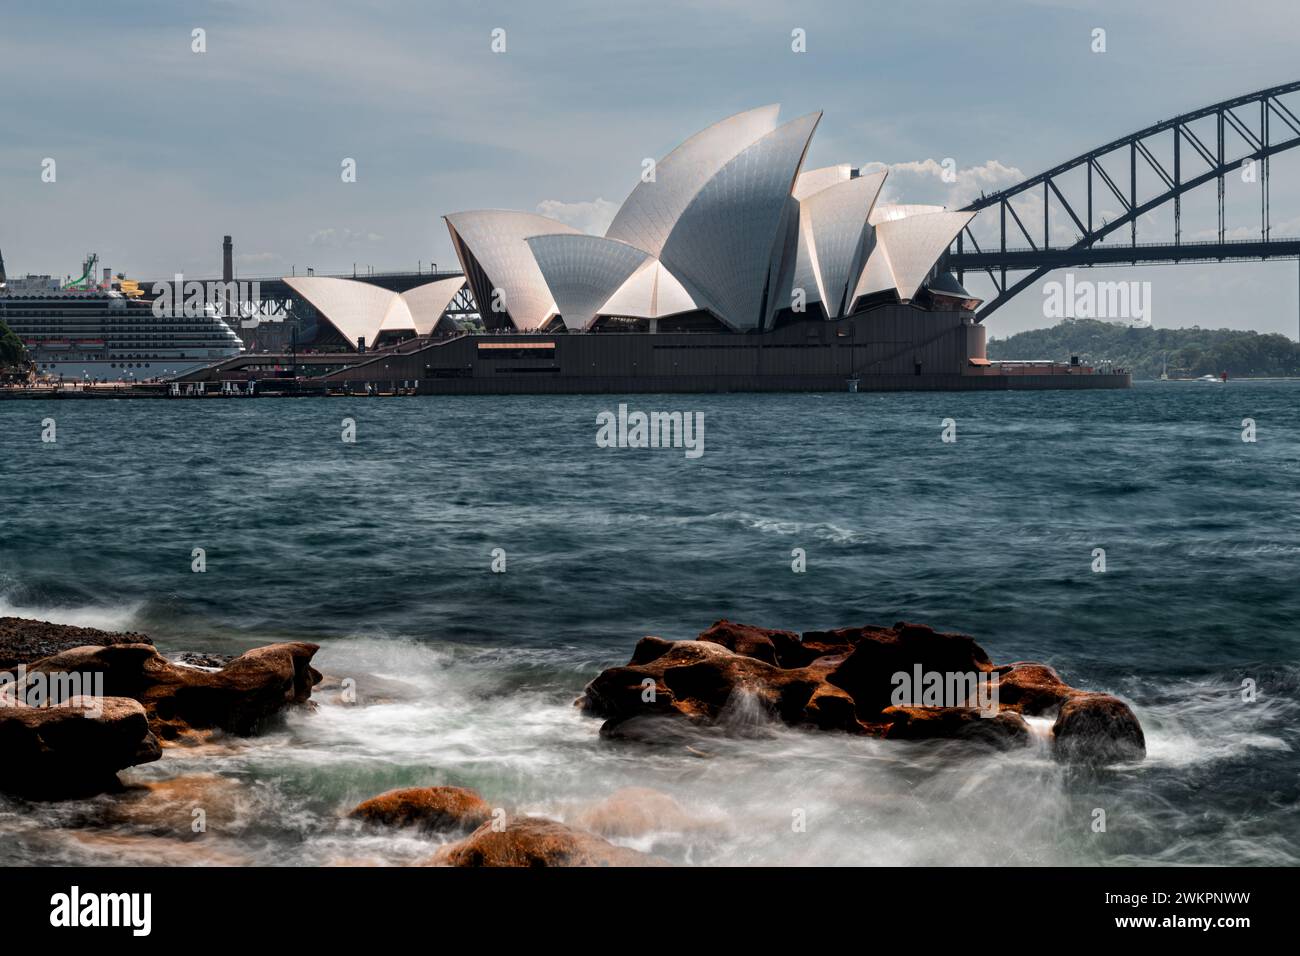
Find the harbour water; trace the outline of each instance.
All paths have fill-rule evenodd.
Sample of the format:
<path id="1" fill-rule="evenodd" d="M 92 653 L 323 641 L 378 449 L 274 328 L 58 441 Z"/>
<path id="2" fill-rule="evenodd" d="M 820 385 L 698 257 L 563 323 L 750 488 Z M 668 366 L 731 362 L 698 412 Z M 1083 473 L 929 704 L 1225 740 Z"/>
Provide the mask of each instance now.
<path id="1" fill-rule="evenodd" d="M 149 633 L 164 650 L 229 653 L 282 638 L 318 641 L 317 667 L 331 677 L 356 677 L 362 701 L 350 706 L 330 692 L 265 737 L 180 749 L 122 776 L 146 789 L 40 806 L 0 797 L 0 863 L 411 863 L 431 855 L 430 838 L 364 831 L 343 817 L 357 801 L 398 785 L 453 784 L 477 788 L 492 805 L 573 821 L 623 786 L 650 787 L 672 796 L 685 812 L 651 833 L 618 841 L 688 864 L 981 864 L 1300 863 L 1300 588 L 1300 382 L 1144 383 L 1126 391 L 862 394 L 358 398 L 263 402 L 0 402 L 0 613 Z M 1117 693 L 1132 704 L 1148 735 L 1146 761 L 1097 773 L 1065 769 L 1042 746 L 996 754 L 793 730 L 744 711 L 690 752 L 605 741 L 571 703 L 600 668 L 625 662 L 640 635 L 689 638 L 720 617 L 797 630 L 906 619 L 974 635 L 996 661 L 1045 660 L 1072 685 Z M 622 402 L 642 411 L 703 412 L 705 451 L 597 447 L 597 416 Z M 206 809 L 207 833 L 191 831 L 193 808 Z M 807 572 L 792 572 L 793 549 L 806 552 Z M 1244 418 L 1255 420 L 1257 441 L 1242 442 Z M 493 550 L 505 552 L 506 573 L 492 573 Z M 54 418 L 56 441 L 42 442 L 44 418 Z M 356 443 L 343 442 L 344 418 L 355 420 Z M 1253 703 L 1241 700 L 1244 679 L 1259 687 Z M 941 441 L 945 418 L 955 422 L 956 442 Z M 204 549 L 206 571 L 192 571 L 194 548 Z M 1094 832 L 1095 809 L 1106 810 L 1106 833 Z"/>

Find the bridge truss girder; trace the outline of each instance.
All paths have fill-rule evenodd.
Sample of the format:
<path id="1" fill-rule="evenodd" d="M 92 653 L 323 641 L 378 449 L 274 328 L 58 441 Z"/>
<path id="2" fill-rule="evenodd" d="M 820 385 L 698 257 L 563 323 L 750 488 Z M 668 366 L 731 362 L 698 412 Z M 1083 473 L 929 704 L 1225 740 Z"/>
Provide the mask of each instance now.
<path id="1" fill-rule="evenodd" d="M 987 273 L 998 293 L 978 311 L 982 320 L 1055 267 L 1118 263 L 1173 262 L 1294 257 L 1300 254 L 1300 240 L 1271 240 L 1268 179 L 1270 157 L 1300 145 L 1300 117 L 1279 98 L 1300 89 L 1300 81 L 1252 93 L 1180 115 L 1097 148 L 1005 190 L 978 198 L 964 209 L 979 212 L 996 207 L 999 220 L 997 245 L 983 250 L 968 223 L 947 256 L 947 264 L 962 280 L 967 270 Z M 1225 176 L 1250 160 L 1259 161 L 1260 207 L 1260 240 L 1244 244 L 1225 239 Z M 1188 191 L 1217 180 L 1218 241 L 1213 243 L 1183 243 L 1181 233 L 1182 198 Z M 1174 205 L 1173 243 L 1142 246 L 1137 243 L 1137 222 L 1141 216 L 1172 201 Z M 1070 246 L 1053 248 L 1051 241 L 1051 197 L 1065 210 L 1079 237 Z M 1042 232 L 1029 230 L 1011 202 L 1041 188 L 1043 200 Z M 1058 181 L 1083 168 L 1086 176 L 1086 199 L 1080 212 L 1067 199 Z M 1095 224 L 1094 192 L 1102 189 L 1123 208 L 1120 216 Z M 1125 149 L 1128 154 L 1128 191 L 1115 181 L 1101 161 Z M 1163 190 L 1145 201 L 1138 199 L 1138 169 L 1149 168 L 1163 185 Z M 1156 136 L 1174 131 L 1172 169 L 1160 161 L 1154 149 Z M 1192 123 L 1214 116 L 1216 135 L 1213 149 L 1190 127 Z M 1131 231 L 1128 245 L 1097 248 L 1093 246 L 1127 225 Z M 1245 152 L 1229 156 L 1226 141 L 1230 129 L 1245 143 Z M 1258 130 L 1237 115 L 1248 107 L 1259 110 Z M 1028 247 L 1010 247 L 1008 223 L 1013 224 Z M 1188 176 L 1183 163 L 1188 156 L 1203 168 Z M 1028 274 L 1011 282 L 1007 272 L 1028 270 Z M 1277 119 L 1283 138 L 1274 138 L 1272 121 Z M 1243 254 L 1244 245 L 1250 245 L 1253 251 Z"/>

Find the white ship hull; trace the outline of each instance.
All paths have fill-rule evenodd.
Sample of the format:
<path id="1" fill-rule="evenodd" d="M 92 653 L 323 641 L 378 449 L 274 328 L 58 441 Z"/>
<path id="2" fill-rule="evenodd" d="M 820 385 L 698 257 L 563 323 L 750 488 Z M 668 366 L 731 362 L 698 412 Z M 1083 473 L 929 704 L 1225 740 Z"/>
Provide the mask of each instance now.
<path id="1" fill-rule="evenodd" d="M 98 360 L 79 360 L 53 354 L 33 356 L 38 375 L 69 381 L 113 382 L 124 381 L 168 380 L 240 354 L 239 350 L 211 350 L 216 354 L 201 356 L 187 355 L 153 358 L 146 361 L 132 360 L 120 360 L 107 356 Z"/>
<path id="2" fill-rule="evenodd" d="M 103 382 L 168 380 L 241 354 L 245 350 L 237 334 L 215 313 L 206 309 L 199 315 L 159 315 L 151 304 L 128 298 L 116 290 L 83 292 L 63 290 L 54 292 L 0 295 L 0 318 L 22 340 L 39 375 L 57 380 Z"/>

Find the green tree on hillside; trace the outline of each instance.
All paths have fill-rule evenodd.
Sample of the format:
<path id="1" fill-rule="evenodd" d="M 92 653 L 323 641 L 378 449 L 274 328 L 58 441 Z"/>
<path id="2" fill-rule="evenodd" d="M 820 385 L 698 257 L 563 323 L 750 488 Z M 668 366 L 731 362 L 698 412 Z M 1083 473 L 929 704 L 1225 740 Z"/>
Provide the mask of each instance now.
<path id="1" fill-rule="evenodd" d="M 1222 329 L 1182 328 L 1136 328 L 1095 320 L 1067 319 L 1052 327 L 1027 331 L 987 343 L 989 357 L 996 360 L 1027 359 L 1049 359 L 1067 361 L 1076 354 L 1087 364 L 1111 363 L 1132 370 L 1135 378 L 1158 378 L 1167 358 L 1170 376 L 1192 377 L 1227 372 L 1230 377 L 1275 377 L 1300 376 L 1300 346 L 1282 334 Z"/>

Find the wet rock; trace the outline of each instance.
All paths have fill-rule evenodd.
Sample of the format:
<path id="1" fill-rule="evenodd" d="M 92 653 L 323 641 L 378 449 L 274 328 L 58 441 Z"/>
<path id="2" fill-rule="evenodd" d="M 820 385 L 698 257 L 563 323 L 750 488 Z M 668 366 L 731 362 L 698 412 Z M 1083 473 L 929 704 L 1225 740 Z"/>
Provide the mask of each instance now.
<path id="1" fill-rule="evenodd" d="M 488 821 L 492 814 L 492 808 L 479 794 L 470 789 L 447 786 L 396 789 L 364 801 L 352 810 L 349 816 L 371 824 L 396 827 L 416 827 L 429 831 L 459 830 L 471 831 Z"/>
<path id="2" fill-rule="evenodd" d="M 0 671 L 12 671 L 22 664 L 29 664 L 73 648 L 85 646 L 108 646 L 118 644 L 152 644 L 151 639 L 144 635 L 132 632 L 121 633 L 15 617 L 0 617 Z"/>
<path id="3" fill-rule="evenodd" d="M 1057 758 L 1066 762 L 1099 765 L 1141 760 L 1145 755 L 1145 737 L 1139 722 L 1129 707 L 1116 697 L 1108 694 L 1078 692 L 1063 704 L 1053 727 L 1054 751 Z"/>
<path id="4" fill-rule="evenodd" d="M 582 809 L 575 817 L 575 825 L 604 837 L 623 838 L 636 838 L 655 833 L 668 832 L 683 833 L 715 825 L 713 821 L 700 820 L 690 814 L 671 796 L 655 789 L 642 787 L 627 787 L 616 791 L 604 799 Z"/>
<path id="5" fill-rule="evenodd" d="M 210 839 L 197 839 L 190 835 L 188 822 L 183 829 L 185 836 L 168 836 L 161 833 L 135 833 L 106 830 L 79 830 L 70 832 L 66 835 L 77 844 L 78 864 L 100 867 L 144 866 L 209 867 L 252 867 L 260 864 L 250 851 L 234 847 L 228 842 L 218 844 Z"/>
<path id="6" fill-rule="evenodd" d="M 1102 763 L 1144 754 L 1141 727 L 1131 710 L 1116 698 L 1069 687 L 1050 666 L 1030 661 L 998 666 L 972 637 L 908 623 L 795 633 L 720 620 L 693 641 L 671 641 L 649 636 L 639 641 L 627 666 L 608 668 L 589 683 L 577 704 L 586 714 L 606 719 L 600 731 L 604 738 L 680 744 L 690 727 L 707 727 L 727 733 L 742 700 L 746 716 L 756 712 L 789 724 L 906 740 L 935 739 L 978 740 L 1001 747 L 1027 745 L 1032 737 L 1024 717 L 1056 717 L 1054 744 L 1059 759 Z M 941 703 L 925 699 L 926 706 L 897 706 L 898 675 L 941 675 L 948 691 Z M 992 707 L 977 696 L 982 687 Z"/>
<path id="7" fill-rule="evenodd" d="M 197 731 L 217 729 L 241 736 L 254 734 L 290 705 L 307 703 L 320 676 L 309 664 L 319 646 L 297 642 L 263 646 L 244 653 L 215 672 L 168 661 L 149 643 L 74 648 L 30 665 L 30 673 L 102 673 L 106 696 L 131 698 L 142 703 L 152 731 L 163 740 L 175 740 Z"/>
<path id="8" fill-rule="evenodd" d="M 612 844 L 600 837 L 547 819 L 523 817 L 509 821 L 501 830 L 494 829 L 492 822 L 481 826 L 465 839 L 441 849 L 430 862 L 435 865 L 462 867 L 539 867 L 658 866 L 667 864 L 656 857 Z"/>
<path id="9" fill-rule="evenodd" d="M 732 651 L 713 641 L 670 642 L 648 637 L 639 643 L 631 665 L 608 669 L 590 683 L 578 703 L 587 713 L 608 718 L 612 726 L 628 718 L 673 713 L 699 723 L 716 721 L 738 694 L 752 694 L 761 708 L 789 723 L 807 723 L 828 729 L 852 729 L 856 724 L 848 694 L 826 682 L 827 670 L 810 667 L 785 669 Z"/>
<path id="10" fill-rule="evenodd" d="M 889 719 L 885 736 L 890 739 L 908 740 L 945 739 L 976 740 L 1004 749 L 1029 744 L 1031 732 L 1025 720 L 1016 712 L 1002 711 L 990 717 L 973 707 L 890 707 L 884 713 Z"/>
<path id="11" fill-rule="evenodd" d="M 326 674 L 314 689 L 314 696 L 333 700 L 347 706 L 371 706 L 419 700 L 425 692 L 416 685 L 403 681 L 371 674 L 359 673 L 343 676 Z"/>
<path id="12" fill-rule="evenodd" d="M 130 772 L 125 775 L 126 789 L 106 810 L 106 824 L 124 825 L 136 832 L 144 832 L 186 840 L 204 840 L 208 832 L 230 833 L 237 825 L 247 785 L 243 779 L 211 773 L 192 773 L 160 780 L 134 781 Z M 194 829 L 196 808 L 203 811 L 204 830 L 198 831 Z"/>
<path id="13" fill-rule="evenodd" d="M 795 632 L 762 628 L 736 623 L 722 619 L 698 636 L 696 640 L 716 643 L 736 653 L 757 659 L 776 666 L 785 667 L 803 667 L 812 660 L 801 646 L 799 637 Z"/>
<path id="14" fill-rule="evenodd" d="M 118 770 L 159 759 L 161 752 L 158 740 L 150 730 L 144 707 L 137 701 L 115 697 L 101 698 L 75 697 L 56 706 L 32 707 L 10 698 L 0 709 L 0 760 L 4 768 L 0 776 L 0 788 L 24 796 L 46 799 L 86 796 L 119 788 Z"/>
<path id="15" fill-rule="evenodd" d="M 972 638 L 961 634 L 937 632 L 923 625 L 899 623 L 888 629 L 870 627 L 825 633 L 842 637 L 851 643 L 852 649 L 827 677 L 831 683 L 845 690 L 853 700 L 860 718 L 871 721 L 893 704 L 895 689 L 894 674 L 912 674 L 918 666 L 922 672 L 974 674 L 991 672 L 994 668 L 988 655 Z"/>
<path id="16" fill-rule="evenodd" d="M 1042 716 L 1056 711 L 1066 700 L 1081 693 L 1063 682 L 1055 670 L 1044 664 L 1018 662 L 1009 666 L 997 679 L 998 700 L 1001 705 L 1028 716 Z"/>
<path id="17" fill-rule="evenodd" d="M 212 669 L 220 669 L 235 659 L 234 655 L 211 654 L 194 652 L 183 652 L 173 658 L 178 663 Z"/>

